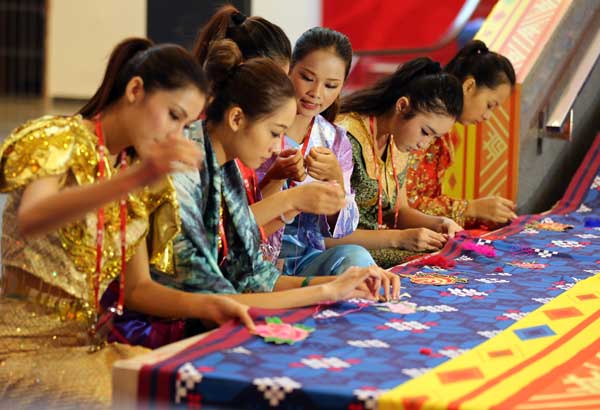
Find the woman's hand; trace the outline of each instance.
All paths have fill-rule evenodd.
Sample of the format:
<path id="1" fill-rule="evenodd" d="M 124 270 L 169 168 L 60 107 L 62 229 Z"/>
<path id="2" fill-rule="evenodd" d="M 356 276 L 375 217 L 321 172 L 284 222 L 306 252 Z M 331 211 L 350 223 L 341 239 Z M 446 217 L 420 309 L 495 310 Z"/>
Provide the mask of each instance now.
<path id="1" fill-rule="evenodd" d="M 447 237 L 443 234 L 439 233 L 427 228 L 411 228 L 413 229 L 395 230 L 387 231 L 381 231 L 392 236 L 394 247 L 411 251 L 419 252 L 426 251 L 433 251 L 441 249 L 447 241 Z"/>
<path id="2" fill-rule="evenodd" d="M 334 183 L 320 182 L 311 182 L 291 188 L 286 191 L 291 200 L 292 206 L 297 212 L 305 212 L 320 215 L 330 215 L 335 214 L 345 207 L 345 194 L 342 188 L 338 185 Z"/>
<path id="3" fill-rule="evenodd" d="M 331 150 L 325 147 L 313 147 L 305 160 L 308 174 L 313 178 L 320 181 L 337 181 L 343 188 L 343 174 L 336 156 Z"/>
<path id="4" fill-rule="evenodd" d="M 515 212 L 516 207 L 513 201 L 497 196 L 491 196 L 468 201 L 468 206 L 466 212 L 467 216 L 486 221 L 490 221 L 499 224 L 505 224 L 518 217 Z"/>
<path id="5" fill-rule="evenodd" d="M 254 331 L 254 323 L 248 312 L 249 308 L 248 306 L 221 295 L 206 295 L 208 301 L 204 305 L 199 307 L 200 311 L 199 317 L 216 323 L 221 325 L 231 320 L 238 320 L 250 331 Z"/>
<path id="6" fill-rule="evenodd" d="M 441 219 L 437 229 L 438 232 L 445 234 L 450 238 L 454 238 L 455 234 L 463 230 L 464 229 L 453 220 L 445 217 L 441 217 Z"/>
<path id="7" fill-rule="evenodd" d="M 141 186 L 149 185 L 166 175 L 173 172 L 193 170 L 201 167 L 203 157 L 203 153 L 195 142 L 173 135 L 169 135 L 166 139 L 151 143 L 144 152 L 140 152 L 141 163 L 136 165 L 135 171 Z"/>
<path id="8" fill-rule="evenodd" d="M 400 291 L 400 281 L 398 276 L 386 271 L 375 265 L 369 267 L 353 267 L 348 269 L 332 281 L 322 285 L 326 290 L 326 294 L 330 300 L 335 301 L 343 300 L 353 298 L 362 298 L 374 300 L 378 300 L 381 287 L 384 287 L 384 297 L 389 300 L 389 298 L 398 299 Z"/>
<path id="9" fill-rule="evenodd" d="M 275 180 L 284 180 L 291 179 L 298 182 L 303 181 L 306 177 L 305 165 L 301 150 L 290 148 L 292 149 L 287 149 L 280 152 L 271 166 L 266 173 L 264 178 L 270 181 Z"/>

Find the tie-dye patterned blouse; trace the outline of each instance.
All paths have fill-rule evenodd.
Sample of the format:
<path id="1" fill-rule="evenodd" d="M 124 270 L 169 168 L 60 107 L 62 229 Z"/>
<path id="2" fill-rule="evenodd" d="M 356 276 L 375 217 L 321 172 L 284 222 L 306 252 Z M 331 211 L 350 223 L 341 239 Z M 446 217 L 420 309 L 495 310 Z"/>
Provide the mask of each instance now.
<path id="1" fill-rule="evenodd" d="M 179 173 L 173 177 L 180 209 L 182 232 L 174 241 L 175 263 L 174 273 L 154 273 L 155 279 L 166 285 L 191 292 L 224 293 L 271 292 L 281 273 L 272 264 L 264 260 L 259 246 L 260 238 L 256 221 L 248 206 L 243 180 L 234 160 L 219 166 L 205 127 L 198 121 L 191 127 L 191 137 L 204 147 L 205 155 L 202 169 L 198 172 Z M 227 216 L 225 226 L 228 250 L 227 257 L 221 262 L 219 255 L 219 242 L 218 227 L 222 205 Z"/>

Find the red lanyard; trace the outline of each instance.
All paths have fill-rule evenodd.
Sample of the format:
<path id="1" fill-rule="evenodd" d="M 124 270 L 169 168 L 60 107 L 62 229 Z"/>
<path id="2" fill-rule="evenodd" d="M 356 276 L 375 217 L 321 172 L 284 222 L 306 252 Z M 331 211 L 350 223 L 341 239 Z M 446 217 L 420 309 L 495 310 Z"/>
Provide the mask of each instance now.
<path id="1" fill-rule="evenodd" d="M 305 135 L 301 151 L 302 155 L 303 159 L 305 157 L 307 148 L 309 143 L 312 130 L 314 123 L 314 116 L 309 125 L 306 135 Z M 282 152 L 285 148 L 285 136 L 282 136 L 281 145 L 281 150 Z M 289 185 L 290 188 L 295 186 L 296 182 L 295 181 L 291 181 Z"/>
<path id="2" fill-rule="evenodd" d="M 121 269 L 119 283 L 119 293 L 116 312 L 122 315 L 124 306 L 125 288 L 126 254 L 126 234 L 127 210 L 126 197 L 122 197 L 119 202 L 120 210 L 120 235 L 121 257 Z M 96 261 L 94 285 L 94 290 L 95 304 L 97 311 L 99 308 L 99 290 L 102 265 L 104 230 L 104 208 L 99 208 L 97 212 L 96 254 Z M 95 129 L 98 140 L 98 152 L 99 156 L 98 167 L 98 181 L 102 181 L 105 177 L 105 151 L 106 151 L 103 133 L 100 118 L 100 113 L 95 118 Z M 126 152 L 124 149 L 120 154 L 120 169 L 124 170 L 127 166 L 126 157 Z"/>
<path id="3" fill-rule="evenodd" d="M 370 131 L 373 139 L 372 143 L 373 159 L 375 166 L 376 175 L 378 186 L 378 229 L 384 229 L 388 227 L 383 224 L 382 198 L 383 198 L 382 178 L 379 166 L 379 158 L 376 151 L 376 141 L 374 117 L 369 116 Z M 396 168 L 394 152 L 394 148 L 391 144 L 392 138 L 390 134 L 388 145 L 390 148 L 390 152 L 393 172 L 396 184 L 396 200 L 394 218 L 394 224 L 393 229 L 397 229 L 397 225 L 400 203 L 400 195 L 401 189 Z M 389 198 L 389 199 L 391 203 L 391 198 Z"/>
<path id="4" fill-rule="evenodd" d="M 221 193 L 221 202 L 219 214 L 219 221 L 218 228 L 219 232 L 218 243 L 218 252 L 220 255 L 220 259 L 219 266 L 226 260 L 228 253 L 228 246 L 225 228 L 225 224 L 224 197 Z"/>
<path id="5" fill-rule="evenodd" d="M 251 168 L 247 167 L 238 159 L 235 160 L 241 172 L 243 179 L 247 197 L 249 205 L 253 204 L 257 201 L 258 195 L 258 184 L 257 182 L 258 178 L 255 171 Z M 258 226 L 262 242 L 265 242 L 267 239 L 263 226 Z"/>
<path id="6" fill-rule="evenodd" d="M 306 152 L 312 131 L 313 126 L 314 122 L 314 116 L 310 123 L 306 134 L 304 138 L 304 141 L 302 147 L 302 156 L 304 157 L 306 154 Z M 281 145 L 282 152 L 285 148 L 285 136 L 282 136 Z"/>

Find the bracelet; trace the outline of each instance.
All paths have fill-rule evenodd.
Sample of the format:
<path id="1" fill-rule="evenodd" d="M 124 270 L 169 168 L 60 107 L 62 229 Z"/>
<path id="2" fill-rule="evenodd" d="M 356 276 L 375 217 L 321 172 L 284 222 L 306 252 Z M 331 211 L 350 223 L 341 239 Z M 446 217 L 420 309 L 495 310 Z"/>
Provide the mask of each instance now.
<path id="1" fill-rule="evenodd" d="M 306 287 L 310 285 L 310 282 L 313 277 L 314 276 L 308 276 L 306 277 L 305 277 L 301 284 L 301 287 Z"/>
<path id="2" fill-rule="evenodd" d="M 295 218 L 289 219 L 289 220 L 285 218 L 284 214 L 282 212 L 279 217 L 282 222 L 287 225 L 293 223 Z"/>

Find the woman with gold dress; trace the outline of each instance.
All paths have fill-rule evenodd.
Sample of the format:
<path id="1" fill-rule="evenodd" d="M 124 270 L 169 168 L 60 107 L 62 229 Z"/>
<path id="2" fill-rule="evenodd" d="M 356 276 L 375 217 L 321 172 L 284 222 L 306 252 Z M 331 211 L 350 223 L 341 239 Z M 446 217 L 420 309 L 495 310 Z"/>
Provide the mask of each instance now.
<path id="1" fill-rule="evenodd" d="M 110 406 L 110 373 L 113 360 L 131 357 L 147 350 L 113 343 L 99 349 L 112 310 L 104 311 L 97 323 L 98 297 L 113 278 L 120 277 L 120 296 L 114 310 L 121 311 L 124 305 L 160 317 L 192 317 L 220 323 L 236 317 L 252 328 L 246 306 L 221 296 L 185 293 L 162 286 L 150 279 L 149 261 L 159 264 L 171 259 L 170 241 L 179 231 L 178 207 L 173 186 L 168 174 L 182 168 L 199 168 L 202 154 L 195 144 L 181 137 L 186 125 L 196 120 L 203 108 L 208 84 L 200 67 L 188 52 L 175 45 L 153 46 L 149 40 L 133 38 L 120 42 L 111 55 L 103 82 L 96 93 L 77 115 L 68 117 L 48 116 L 30 121 L 13 131 L 0 148 L 0 191 L 9 195 L 4 213 L 2 238 L 3 296 L 0 300 L 0 394 L 2 403 L 17 406 L 103 408 Z"/>

